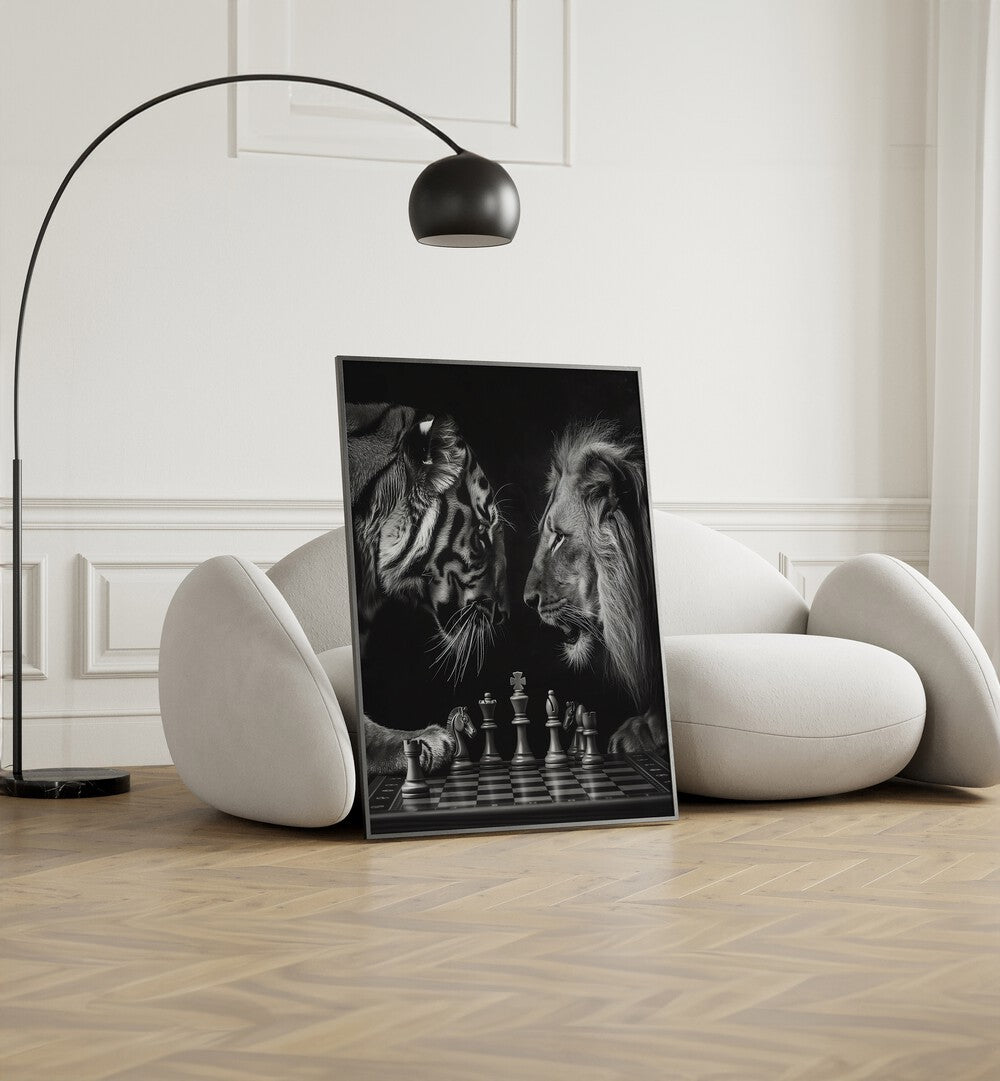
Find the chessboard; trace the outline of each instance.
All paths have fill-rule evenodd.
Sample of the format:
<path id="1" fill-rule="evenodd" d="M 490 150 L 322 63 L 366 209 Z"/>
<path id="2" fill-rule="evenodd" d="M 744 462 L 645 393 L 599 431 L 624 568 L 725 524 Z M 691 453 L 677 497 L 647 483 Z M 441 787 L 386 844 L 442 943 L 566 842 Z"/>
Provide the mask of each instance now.
<path id="1" fill-rule="evenodd" d="M 470 769 L 426 778 L 427 791 L 417 796 L 403 796 L 404 775 L 399 773 L 369 778 L 369 817 L 371 834 L 381 836 L 419 832 L 470 830 L 569 823 L 609 823 L 626 818 L 631 821 L 669 817 L 673 812 L 670 764 L 666 759 L 652 753 L 605 755 L 600 766 L 587 768 L 575 761 L 553 766 L 539 762 L 531 768 L 512 769 L 510 761 L 484 765 L 477 763 Z"/>

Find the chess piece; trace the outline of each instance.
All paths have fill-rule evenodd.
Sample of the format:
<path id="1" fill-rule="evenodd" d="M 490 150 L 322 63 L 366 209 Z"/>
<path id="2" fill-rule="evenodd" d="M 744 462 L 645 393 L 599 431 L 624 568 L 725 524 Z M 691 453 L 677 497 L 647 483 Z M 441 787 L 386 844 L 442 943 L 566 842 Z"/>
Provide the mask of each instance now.
<path id="1" fill-rule="evenodd" d="M 479 702 L 479 706 L 483 716 L 482 730 L 485 738 L 485 744 L 483 752 L 480 758 L 480 766 L 495 766 L 503 761 L 496 748 L 496 732 L 497 726 L 493 719 L 497 703 L 488 690 Z"/>
<path id="2" fill-rule="evenodd" d="M 584 733 L 585 711 L 585 706 L 581 703 L 576 705 L 574 738 L 570 749 L 570 753 L 573 758 L 580 758 L 584 751 Z"/>
<path id="3" fill-rule="evenodd" d="M 603 758 L 598 749 L 597 740 L 597 715 L 595 711 L 585 713 L 584 723 L 585 725 L 583 734 L 584 742 L 582 765 L 584 769 L 595 769 L 601 767 L 603 763 Z"/>
<path id="4" fill-rule="evenodd" d="M 430 790 L 420 766 L 421 740 L 417 739 L 403 739 L 403 748 L 407 763 L 407 773 L 400 793 L 405 797 L 418 797 L 428 795 Z"/>
<path id="5" fill-rule="evenodd" d="M 546 724 L 549 734 L 549 748 L 545 756 L 545 765 L 550 766 L 556 766 L 566 764 L 567 756 L 561 745 L 559 734 L 561 723 L 559 717 L 559 704 L 553 691 L 549 690 L 546 703 L 547 720 Z"/>
<path id="6" fill-rule="evenodd" d="M 464 706 L 457 706 L 449 713 L 447 725 L 451 728 L 456 741 L 456 753 L 450 770 L 454 773 L 463 773 L 472 771 L 474 766 L 469 753 L 467 738 L 475 735 L 476 731 L 468 712 Z"/>
<path id="7" fill-rule="evenodd" d="M 516 737 L 516 748 L 511 760 L 511 770 L 529 769 L 535 766 L 536 760 L 531 751 L 527 736 L 527 727 L 530 722 L 525 710 L 529 697 L 523 692 L 526 682 L 523 672 L 513 672 L 510 682 L 514 692 L 510 699 L 515 714 L 512 723 L 515 727 Z"/>

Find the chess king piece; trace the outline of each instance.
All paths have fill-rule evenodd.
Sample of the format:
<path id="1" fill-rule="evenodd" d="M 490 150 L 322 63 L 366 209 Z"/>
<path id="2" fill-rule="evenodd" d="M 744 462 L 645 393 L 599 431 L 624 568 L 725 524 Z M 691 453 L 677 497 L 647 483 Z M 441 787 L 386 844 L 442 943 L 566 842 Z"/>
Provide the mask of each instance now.
<path id="1" fill-rule="evenodd" d="M 475 727 L 468 712 L 464 706 L 456 706 L 449 714 L 447 724 L 452 729 L 456 742 L 456 753 L 450 770 L 455 773 L 471 772 L 475 768 L 470 756 L 467 739 L 475 735 L 476 731 Z"/>
<path id="2" fill-rule="evenodd" d="M 600 768 L 603 763 L 603 758 L 598 749 L 597 738 L 597 715 L 595 711 L 585 712 L 583 736 L 584 740 L 584 749 L 581 765 L 586 769 L 593 769 Z"/>
<path id="3" fill-rule="evenodd" d="M 567 756 L 561 745 L 559 733 L 561 728 L 559 713 L 560 707 L 553 691 L 549 690 L 546 700 L 546 706 L 547 718 L 546 727 L 549 733 L 549 747 L 545 757 L 545 765 L 550 766 L 564 765 L 567 761 Z"/>
<path id="4" fill-rule="evenodd" d="M 496 747 L 496 734 L 497 726 L 493 719 L 497 703 L 489 691 L 486 691 L 483 698 L 478 703 L 483 716 L 482 730 L 485 738 L 485 744 L 483 752 L 480 758 L 480 766 L 495 766 L 503 761 Z"/>
<path id="5" fill-rule="evenodd" d="M 417 739 L 403 739 L 403 748 L 407 763 L 407 773 L 400 792 L 405 797 L 416 797 L 428 795 L 430 790 L 422 772 L 420 764 L 421 740 Z"/>
<path id="6" fill-rule="evenodd" d="M 513 672 L 510 682 L 514 692 L 510 698 L 515 714 L 512 723 L 515 727 L 516 737 L 516 748 L 511 760 L 511 770 L 531 769 L 536 764 L 536 760 L 532 754 L 527 737 L 527 727 L 530 722 L 525 709 L 529 697 L 523 692 L 526 682 L 523 672 Z"/>

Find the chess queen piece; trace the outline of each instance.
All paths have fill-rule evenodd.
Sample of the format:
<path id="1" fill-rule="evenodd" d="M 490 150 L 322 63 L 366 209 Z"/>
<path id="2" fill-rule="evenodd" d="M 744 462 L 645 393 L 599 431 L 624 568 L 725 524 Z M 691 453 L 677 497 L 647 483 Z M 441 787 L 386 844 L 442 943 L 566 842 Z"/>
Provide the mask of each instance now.
<path id="1" fill-rule="evenodd" d="M 597 738 L 597 715 L 595 711 L 585 712 L 583 737 L 584 741 L 584 747 L 581 765 L 585 769 L 596 769 L 601 767 L 603 763 L 603 758 L 598 749 Z"/>
<path id="2" fill-rule="evenodd" d="M 482 730 L 485 738 L 485 746 L 479 762 L 480 766 L 495 766 L 503 762 L 496 746 L 496 734 L 497 726 L 493 719 L 497 703 L 489 691 L 486 691 L 483 698 L 478 703 L 483 716 Z"/>
<path id="3" fill-rule="evenodd" d="M 456 741 L 456 753 L 450 770 L 454 773 L 463 773 L 473 771 L 474 765 L 469 754 L 468 739 L 475 735 L 476 729 L 465 706 L 455 706 L 449 714 L 447 724 L 451 729 Z"/>
<path id="4" fill-rule="evenodd" d="M 567 756 L 561 745 L 560 736 L 561 723 L 559 716 L 560 707 L 553 690 L 549 690 L 546 700 L 546 708 L 547 718 L 546 727 L 549 733 L 549 747 L 545 757 L 545 766 L 555 766 L 564 765 L 567 761 Z"/>
<path id="5" fill-rule="evenodd" d="M 407 767 L 406 777 L 401 789 L 403 797 L 413 798 L 428 795 L 430 790 L 422 771 L 420 764 L 420 757 L 422 741 L 418 739 L 403 739 L 403 750 L 406 757 Z"/>
<path id="6" fill-rule="evenodd" d="M 516 746 L 511 761 L 511 770 L 529 769 L 535 766 L 536 760 L 531 752 L 530 746 L 527 738 L 527 727 L 530 722 L 525 709 L 529 698 L 524 692 L 526 681 L 522 672 L 518 671 L 513 673 L 510 683 L 515 691 L 510 698 L 515 714 L 512 723 L 515 727 L 516 737 Z"/>

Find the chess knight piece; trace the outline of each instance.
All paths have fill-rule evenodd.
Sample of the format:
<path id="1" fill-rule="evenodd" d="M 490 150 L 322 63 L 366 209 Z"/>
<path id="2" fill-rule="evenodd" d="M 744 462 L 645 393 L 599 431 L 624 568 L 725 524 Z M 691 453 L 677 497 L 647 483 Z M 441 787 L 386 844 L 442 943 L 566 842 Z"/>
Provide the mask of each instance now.
<path id="1" fill-rule="evenodd" d="M 481 767 L 489 767 L 499 765 L 502 761 L 496 746 L 496 732 L 497 726 L 493 719 L 497 703 L 489 691 L 486 691 L 483 698 L 478 703 L 483 716 L 482 730 L 485 738 L 485 746 L 479 762 Z"/>
<path id="2" fill-rule="evenodd" d="M 514 690 L 510 699 L 515 715 L 512 722 L 516 732 L 516 745 L 510 768 L 515 771 L 533 768 L 537 763 L 531 751 L 527 737 L 527 727 L 530 722 L 525 709 L 529 697 L 523 692 L 526 682 L 523 672 L 513 672 L 510 683 Z"/>
<path id="3" fill-rule="evenodd" d="M 546 706 L 547 718 L 546 727 L 549 733 L 549 748 L 545 756 L 545 766 L 553 766 L 564 765 L 567 761 L 567 756 L 561 745 L 559 734 L 561 726 L 559 715 L 560 706 L 553 691 L 549 690 L 546 700 Z"/>
<path id="4" fill-rule="evenodd" d="M 578 702 L 575 712 L 575 726 L 573 742 L 570 748 L 570 755 L 574 758 L 579 758 L 583 755 L 585 747 L 584 739 L 585 721 L 586 710 L 583 704 Z"/>
<path id="5" fill-rule="evenodd" d="M 470 756 L 467 740 L 476 734 L 476 729 L 465 706 L 456 706 L 449 714 L 447 724 L 452 730 L 456 741 L 456 753 L 450 770 L 454 773 L 469 772 L 475 768 Z"/>

